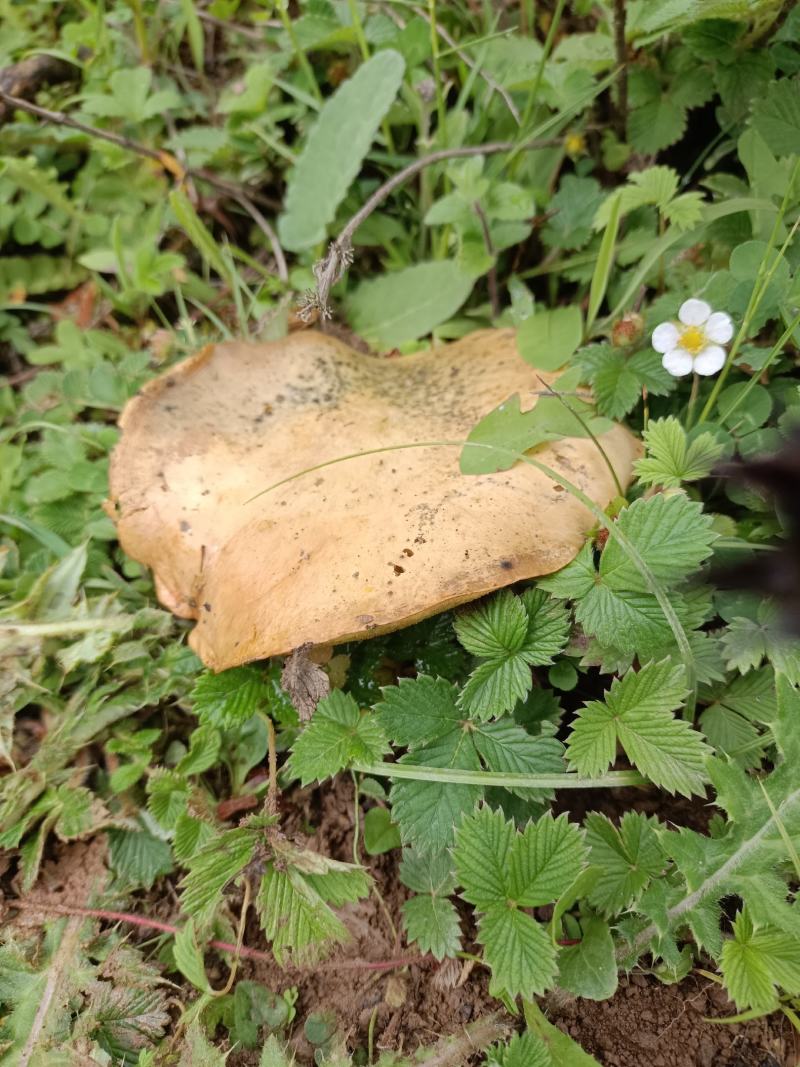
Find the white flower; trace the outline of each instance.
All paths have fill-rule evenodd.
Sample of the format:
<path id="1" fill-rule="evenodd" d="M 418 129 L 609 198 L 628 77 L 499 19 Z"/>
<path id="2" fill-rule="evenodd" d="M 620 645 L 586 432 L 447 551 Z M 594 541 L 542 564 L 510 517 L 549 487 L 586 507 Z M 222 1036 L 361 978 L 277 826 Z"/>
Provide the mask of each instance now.
<path id="1" fill-rule="evenodd" d="M 714 375 L 723 367 L 727 355 L 723 346 L 733 337 L 733 324 L 730 316 L 724 312 L 712 312 L 710 305 L 701 300 L 692 298 L 682 304 L 678 312 L 679 324 L 665 322 L 656 327 L 652 336 L 652 347 L 658 352 L 663 354 L 662 364 L 669 373 L 679 378 L 692 372 L 705 376 Z"/>

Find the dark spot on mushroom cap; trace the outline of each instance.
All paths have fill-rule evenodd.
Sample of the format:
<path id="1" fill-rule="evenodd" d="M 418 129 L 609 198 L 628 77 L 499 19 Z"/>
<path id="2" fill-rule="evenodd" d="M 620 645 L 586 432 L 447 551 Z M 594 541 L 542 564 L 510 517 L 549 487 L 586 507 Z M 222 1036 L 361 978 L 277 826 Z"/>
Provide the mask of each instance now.
<path id="1" fill-rule="evenodd" d="M 179 525 L 181 532 L 187 532 L 191 530 L 190 523 L 186 520 L 181 520 Z"/>
<path id="2" fill-rule="evenodd" d="M 501 569 L 506 570 L 510 570 L 514 567 L 512 561 L 506 559 L 499 561 L 499 565 Z"/>
<path id="3" fill-rule="evenodd" d="M 208 602 L 204 602 L 203 607 L 205 611 L 210 612 L 212 609 L 211 604 Z"/>
<path id="4" fill-rule="evenodd" d="M 392 564 L 395 575 L 399 576 L 405 572 L 405 568 L 397 564 Z"/>

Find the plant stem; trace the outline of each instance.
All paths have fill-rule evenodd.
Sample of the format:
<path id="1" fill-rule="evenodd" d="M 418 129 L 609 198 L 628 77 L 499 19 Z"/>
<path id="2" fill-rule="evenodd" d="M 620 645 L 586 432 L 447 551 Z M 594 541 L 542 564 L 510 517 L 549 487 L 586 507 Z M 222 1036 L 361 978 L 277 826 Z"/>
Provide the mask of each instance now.
<path id="1" fill-rule="evenodd" d="M 268 734 L 268 760 L 269 774 L 266 806 L 268 814 L 273 815 L 277 814 L 278 808 L 277 763 L 276 741 L 274 725 L 270 716 L 265 715 Z"/>
<path id="2" fill-rule="evenodd" d="M 631 786 L 642 787 L 651 783 L 636 771 L 612 771 L 594 778 L 584 778 L 572 772 L 548 775 L 533 775 L 498 772 L 464 770 L 453 768 L 441 768 L 382 762 L 374 764 L 353 764 L 353 770 L 367 775 L 397 779 L 436 782 L 454 785 L 482 785 L 488 787 L 508 788 L 555 789 L 614 788 Z"/>
<path id="3" fill-rule="evenodd" d="M 625 0 L 614 0 L 614 29 L 616 56 L 619 72 L 617 86 L 616 127 L 619 138 L 624 141 L 627 134 L 627 123 L 628 101 L 626 26 L 626 9 Z"/>
<path id="4" fill-rule="evenodd" d="M 766 249 L 763 255 L 743 320 L 724 365 L 701 412 L 700 422 L 706 421 L 712 411 L 724 383 L 742 344 L 749 337 L 750 325 L 779 263 L 800 225 L 800 215 L 793 225 L 771 267 L 766 268 L 777 239 L 779 229 L 788 209 L 791 194 L 800 170 L 800 158 L 794 167 L 780 208 L 777 213 Z"/>
<path id="5" fill-rule="evenodd" d="M 480 224 L 486 251 L 493 261 L 487 275 L 487 281 L 492 320 L 497 319 L 501 312 L 497 278 L 496 256 L 486 215 L 478 200 L 476 200 L 473 207 Z"/>
<path id="6" fill-rule="evenodd" d="M 557 2 L 543 47 L 541 58 L 537 70 L 532 88 L 529 94 L 522 120 L 522 128 L 526 129 L 532 117 L 534 108 L 537 100 L 546 64 L 549 57 L 565 6 L 565 0 L 557 0 Z"/>
<path id="7" fill-rule="evenodd" d="M 688 431 L 693 426 L 693 414 L 699 390 L 699 375 L 694 371 L 692 384 L 687 409 L 685 429 Z"/>
<path id="8" fill-rule="evenodd" d="M 288 5 L 287 0 L 279 0 L 277 7 L 278 14 L 289 39 L 294 55 L 304 74 L 312 95 L 318 102 L 322 103 L 322 96 L 312 68 L 305 52 L 300 48 L 291 18 L 288 12 Z"/>
<path id="9" fill-rule="evenodd" d="M 437 134 L 440 140 L 445 136 L 446 122 L 446 113 L 444 95 L 443 91 L 439 52 L 439 37 L 437 27 L 436 0 L 428 0 L 428 17 L 430 28 L 430 36 L 433 70 L 437 108 L 438 123 Z"/>
<path id="10" fill-rule="evenodd" d="M 180 927 L 162 921 L 120 911 L 64 905 L 36 899 L 9 899 L 4 902 L 8 907 L 20 910 L 98 919 L 102 921 L 123 922 L 144 929 L 174 935 L 180 932 Z M 292 964 L 285 965 L 284 969 L 289 971 L 317 973 L 321 971 L 387 971 L 414 965 L 428 964 L 431 957 L 417 955 L 388 960 L 372 961 L 360 959 L 340 960 L 303 967 Z M 271 953 L 242 945 L 239 950 L 240 957 L 269 962 L 274 962 L 274 957 Z M 208 942 L 209 947 L 221 951 L 234 953 L 238 950 L 235 944 L 215 939 Z"/>
<path id="11" fill-rule="evenodd" d="M 141 63 L 146 66 L 151 65 L 151 59 L 148 42 L 146 26 L 141 0 L 128 0 L 128 5 L 132 12 L 134 25 L 134 30 L 139 50 Z"/>

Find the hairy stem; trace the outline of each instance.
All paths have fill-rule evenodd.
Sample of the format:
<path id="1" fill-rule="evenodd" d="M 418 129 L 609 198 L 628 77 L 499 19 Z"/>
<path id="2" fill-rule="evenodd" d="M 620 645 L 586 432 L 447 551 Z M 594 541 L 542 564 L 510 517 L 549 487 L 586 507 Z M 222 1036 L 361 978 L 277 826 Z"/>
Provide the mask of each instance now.
<path id="1" fill-rule="evenodd" d="M 479 785 L 511 789 L 526 788 L 543 790 L 560 789 L 612 788 L 631 786 L 641 787 L 651 783 L 636 771 L 611 771 L 595 778 L 584 778 L 573 772 L 547 775 L 534 775 L 498 772 L 464 770 L 453 768 L 439 768 L 384 762 L 372 764 L 353 764 L 353 770 L 370 776 L 444 783 L 454 785 Z"/>

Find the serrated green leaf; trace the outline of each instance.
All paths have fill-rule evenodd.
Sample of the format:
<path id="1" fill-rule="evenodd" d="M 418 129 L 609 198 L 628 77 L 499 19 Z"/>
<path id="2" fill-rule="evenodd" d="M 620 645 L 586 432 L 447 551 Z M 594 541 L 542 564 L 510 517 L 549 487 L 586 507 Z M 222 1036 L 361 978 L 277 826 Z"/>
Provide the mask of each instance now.
<path id="1" fill-rule="evenodd" d="M 522 601 L 509 590 L 503 590 L 476 607 L 457 614 L 454 623 L 457 636 L 462 645 L 473 655 L 489 658 L 504 657 L 520 650 L 525 640 L 528 627 L 528 616 Z"/>
<path id="2" fill-rule="evenodd" d="M 333 944 L 347 942 L 349 935 L 344 925 L 325 903 L 323 899 L 306 878 L 293 868 L 281 872 L 271 864 L 264 873 L 256 900 L 256 906 L 264 932 L 271 942 L 275 957 L 280 965 L 291 959 L 299 963 L 312 964 L 327 953 Z"/>
<path id="3" fill-rule="evenodd" d="M 512 996 L 520 995 L 529 999 L 551 987 L 556 975 L 556 952 L 544 928 L 527 914 L 503 903 L 493 905 L 479 918 L 477 940 L 484 948 L 485 957 L 492 970 L 490 989 L 495 995 L 503 992 Z"/>
<path id="4" fill-rule="evenodd" d="M 473 725 L 472 736 L 476 749 L 489 770 L 498 772 L 540 774 L 557 774 L 564 772 L 564 749 L 562 743 L 556 738 L 543 733 L 534 737 L 510 718 L 503 718 L 495 722 Z M 515 792 L 526 798 L 539 795 L 539 791 L 520 789 Z"/>
<path id="5" fill-rule="evenodd" d="M 576 825 L 568 821 L 565 813 L 554 819 L 549 812 L 534 823 L 529 823 L 521 834 L 515 837 L 509 858 L 508 885 L 510 895 L 520 906 L 534 907 L 553 902 L 565 891 L 578 875 L 585 864 L 587 852 L 582 832 Z"/>
<path id="6" fill-rule="evenodd" d="M 282 244 L 292 252 L 313 246 L 325 238 L 328 224 L 333 221 L 337 209 L 358 172 L 380 125 L 395 97 L 403 79 L 405 64 L 401 54 L 386 48 L 371 57 L 326 101 L 290 175 L 284 201 L 284 212 L 277 223 Z"/>
<path id="7" fill-rule="evenodd" d="M 190 918 L 185 925 L 175 936 L 173 944 L 173 956 L 178 969 L 195 987 L 204 993 L 211 993 L 211 988 L 206 974 L 203 956 L 198 944 L 193 920 Z"/>
<path id="8" fill-rule="evenodd" d="M 189 741 L 189 751 L 181 758 L 176 767 L 176 771 L 180 774 L 186 776 L 200 774 L 214 766 L 218 762 L 222 741 L 221 736 L 218 730 L 213 726 L 206 724 L 192 731 Z"/>
<path id="9" fill-rule="evenodd" d="M 665 662 L 647 664 L 638 671 L 631 670 L 621 679 L 615 679 L 603 703 L 593 701 L 585 705 L 575 722 L 568 743 L 568 760 L 584 775 L 597 774 L 606 769 L 613 759 L 618 739 L 632 763 L 645 775 L 670 793 L 678 792 L 688 796 L 701 791 L 705 780 L 704 761 L 711 751 L 690 724 L 673 716 L 672 712 L 681 705 L 686 692 L 682 665 Z"/>
<path id="10" fill-rule="evenodd" d="M 361 283 L 350 296 L 347 303 L 350 323 L 353 329 L 375 346 L 386 349 L 419 339 L 456 313 L 469 296 L 475 278 L 455 259 L 420 263 Z"/>
<path id="11" fill-rule="evenodd" d="M 766 92 L 756 103 L 753 116 L 753 125 L 772 152 L 779 156 L 797 154 L 800 141 L 800 80 L 796 77 L 781 79 L 770 84 Z"/>
<path id="12" fill-rule="evenodd" d="M 294 1067 L 295 1061 L 294 1056 L 282 1047 L 275 1035 L 269 1035 L 263 1048 L 259 1062 L 259 1067 Z"/>
<path id="13" fill-rule="evenodd" d="M 503 659 L 491 659 L 480 664 L 471 673 L 459 696 L 459 704 L 465 713 L 481 721 L 501 715 L 513 709 L 517 702 L 524 699 L 532 684 L 531 668 L 523 655 L 517 654 Z"/>
<path id="14" fill-rule="evenodd" d="M 400 868 L 400 878 L 403 884 L 417 893 L 445 896 L 452 894 L 456 887 L 456 881 L 452 858 L 449 852 L 444 852 L 429 854 L 420 854 L 412 849 L 405 849 Z"/>
<path id="15" fill-rule="evenodd" d="M 739 913 L 733 924 L 733 936 L 724 943 L 721 956 L 721 968 L 727 991 L 740 1010 L 751 1008 L 763 1011 L 773 1011 L 778 1003 L 778 987 L 791 995 L 800 994 L 800 941 L 786 937 L 783 931 L 769 927 L 759 929 L 755 928 L 746 910 Z"/>
<path id="16" fill-rule="evenodd" d="M 569 612 L 540 588 L 532 588 L 524 591 L 521 597 L 528 619 L 528 625 L 524 643 L 519 651 L 529 665 L 549 665 L 559 653 L 563 651 L 567 643 L 570 627 Z"/>
<path id="17" fill-rule="evenodd" d="M 449 733 L 460 726 L 462 718 L 456 706 L 457 689 L 450 682 L 422 674 L 415 679 L 401 678 L 396 686 L 382 688 L 382 700 L 374 706 L 379 722 L 387 736 L 391 738 L 395 744 L 412 748 L 428 743 Z"/>
<path id="18" fill-rule="evenodd" d="M 426 852 L 438 852 L 452 843 L 454 830 L 464 814 L 473 811 L 482 795 L 482 787 L 470 785 L 453 785 L 437 782 L 410 780 L 398 780 L 393 783 L 390 795 L 393 817 L 399 826 L 403 842 Z M 473 742 L 466 731 L 458 729 L 434 741 L 427 747 L 401 757 L 400 763 L 438 768 L 451 767 L 467 770 L 480 770 L 480 763 Z"/>
<path id="19" fill-rule="evenodd" d="M 295 741 L 288 766 L 291 773 L 299 777 L 303 786 L 315 780 L 321 781 L 341 771 L 353 762 L 372 763 L 380 760 L 389 748 L 377 718 L 371 714 L 363 715 L 351 695 L 335 690 L 319 702 L 313 716 Z"/>
<path id="20" fill-rule="evenodd" d="M 402 909 L 403 923 L 409 941 L 417 944 L 422 952 L 430 953 L 438 960 L 455 956 L 461 949 L 461 931 L 457 912 L 452 902 L 446 898 L 424 894 L 415 896 L 404 902 Z"/>
<path id="21" fill-rule="evenodd" d="M 258 831 L 245 827 L 240 827 L 215 836 L 187 861 L 188 872 L 181 884 L 181 902 L 183 911 L 195 919 L 198 929 L 204 929 L 211 921 L 215 911 L 221 903 L 224 887 L 241 873 L 254 856 L 258 841 Z"/>
<path id="22" fill-rule="evenodd" d="M 462 889 L 462 898 L 484 910 L 507 897 L 508 889 L 508 866 L 515 837 L 513 826 L 500 811 L 495 811 L 488 807 L 482 807 L 472 815 L 464 819 L 456 831 L 454 857 L 458 879 Z"/>
<path id="23" fill-rule="evenodd" d="M 228 729 L 242 724 L 266 704 L 269 693 L 262 671 L 256 667 L 245 666 L 233 668 L 216 674 L 207 672 L 199 676 L 192 691 L 193 710 L 203 723 L 222 729 Z"/>
<path id="24" fill-rule="evenodd" d="M 507 1045 L 502 1057 L 502 1067 L 553 1067 L 554 1062 L 547 1048 L 541 1040 L 530 1033 L 516 1034 Z"/>
<path id="25" fill-rule="evenodd" d="M 597 866 L 601 873 L 588 895 L 589 903 L 605 915 L 610 916 L 630 908 L 649 882 L 662 871 L 666 860 L 657 835 L 658 820 L 638 812 L 625 812 L 617 829 L 606 816 L 598 812 L 590 812 L 586 819 L 586 842 L 590 849 L 590 863 Z"/>
<path id="26" fill-rule="evenodd" d="M 694 481 L 707 476 L 723 453 L 724 448 L 711 433 L 702 433 L 689 441 L 688 436 L 677 418 L 671 416 L 650 421 L 643 435 L 647 451 L 646 458 L 636 461 L 634 468 L 639 480 L 645 484 L 656 484 L 669 488 L 675 488 L 685 481 Z"/>
<path id="27" fill-rule="evenodd" d="M 171 872 L 173 868 L 172 854 L 168 843 L 146 831 L 118 830 L 109 830 L 110 864 L 115 873 L 128 884 L 151 888 L 157 877 Z"/>
<path id="28" fill-rule="evenodd" d="M 686 109 L 675 102 L 667 95 L 662 95 L 630 111 L 628 118 L 627 140 L 637 152 L 649 155 L 655 154 L 675 143 L 683 135 L 687 121 Z"/>

